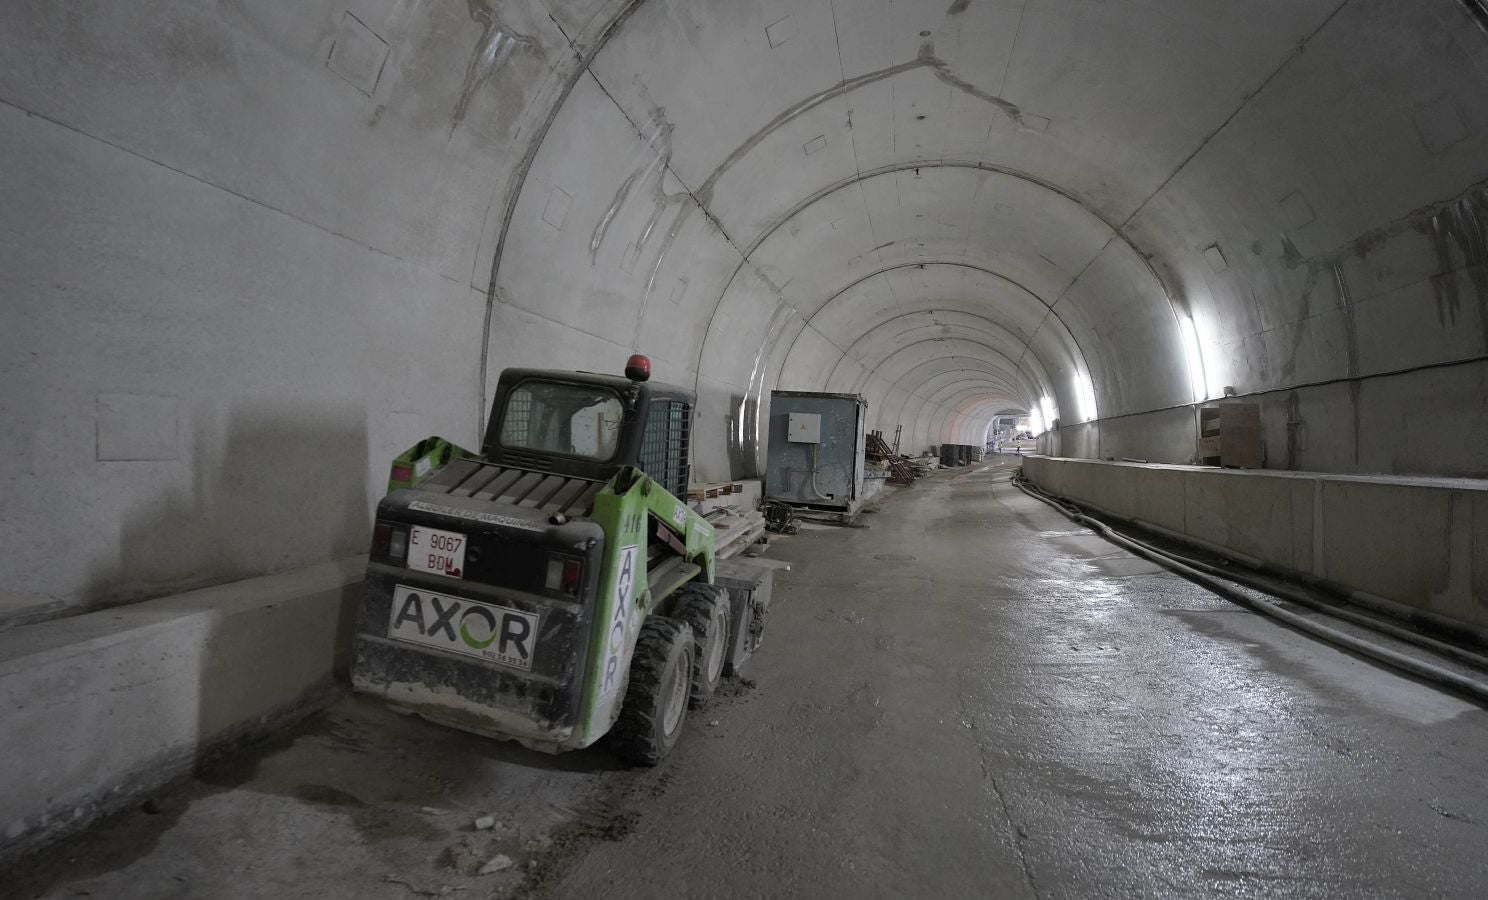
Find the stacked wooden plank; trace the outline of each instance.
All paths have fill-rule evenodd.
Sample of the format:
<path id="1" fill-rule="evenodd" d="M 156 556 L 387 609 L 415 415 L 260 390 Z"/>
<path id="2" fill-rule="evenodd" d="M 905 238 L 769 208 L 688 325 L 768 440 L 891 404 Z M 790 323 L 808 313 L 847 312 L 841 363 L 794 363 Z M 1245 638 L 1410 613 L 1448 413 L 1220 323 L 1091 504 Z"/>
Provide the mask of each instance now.
<path id="1" fill-rule="evenodd" d="M 715 530 L 715 555 L 720 558 L 728 558 L 741 555 L 765 535 L 765 520 L 763 514 L 756 510 L 745 511 L 734 508 L 722 508 L 714 511 L 715 515 L 708 517 Z"/>

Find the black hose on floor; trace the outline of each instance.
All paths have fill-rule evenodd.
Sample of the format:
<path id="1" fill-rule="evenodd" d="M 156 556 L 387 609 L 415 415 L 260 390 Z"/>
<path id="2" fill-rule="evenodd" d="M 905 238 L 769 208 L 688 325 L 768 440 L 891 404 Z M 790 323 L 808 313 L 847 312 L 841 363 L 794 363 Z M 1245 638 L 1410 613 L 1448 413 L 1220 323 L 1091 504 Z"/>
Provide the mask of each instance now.
<path id="1" fill-rule="evenodd" d="M 1011 482 L 1029 496 L 1048 504 L 1073 520 L 1090 528 L 1106 539 L 1197 583 L 1226 599 L 1320 639 L 1415 676 L 1471 696 L 1481 702 L 1488 703 L 1488 685 L 1444 668 L 1360 639 L 1244 594 L 1202 569 L 1217 570 L 1206 564 L 1184 558 L 1120 534 L 1101 522 L 1061 503 L 1055 498 L 1028 484 L 1021 474 Z M 1433 649 L 1450 646 L 1412 633 L 1410 641 Z M 1395 627 L 1380 628 L 1384 623 L 1341 617 L 1389 635 Z M 1452 648 L 1452 656 L 1470 661 L 1483 659 L 1460 648 Z M 1309 599 L 1306 605 L 1331 615 L 1339 612 Z M 1249 583 L 1252 588 L 1267 593 L 1277 593 L 1272 587 Z M 1232 573 L 1224 572 L 1221 577 L 1247 583 Z"/>

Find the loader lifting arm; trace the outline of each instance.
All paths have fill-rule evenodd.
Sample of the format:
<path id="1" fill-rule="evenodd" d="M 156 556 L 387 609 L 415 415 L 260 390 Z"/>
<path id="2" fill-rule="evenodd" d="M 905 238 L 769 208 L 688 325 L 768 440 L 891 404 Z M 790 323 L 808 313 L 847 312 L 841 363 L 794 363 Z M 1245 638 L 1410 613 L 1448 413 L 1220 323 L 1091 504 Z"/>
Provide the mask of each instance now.
<path id="1" fill-rule="evenodd" d="M 591 658 L 596 661 L 586 679 L 582 719 L 587 741 L 607 731 L 618 712 L 631 649 L 642 622 L 665 597 L 651 595 L 648 584 L 647 545 L 653 517 L 676 542 L 682 544 L 684 560 L 700 568 L 699 579 L 712 583 L 715 569 L 713 526 L 635 466 L 625 466 L 595 496 L 591 516 L 612 543 L 605 553 L 606 561 L 595 603 Z"/>
<path id="2" fill-rule="evenodd" d="M 627 466 L 619 472 L 611 482 L 596 496 L 596 511 L 606 494 L 637 497 L 641 507 L 663 527 L 669 542 L 686 561 L 699 566 L 702 570 L 701 580 L 711 584 L 714 578 L 715 538 L 713 526 L 708 521 L 638 468 Z"/>

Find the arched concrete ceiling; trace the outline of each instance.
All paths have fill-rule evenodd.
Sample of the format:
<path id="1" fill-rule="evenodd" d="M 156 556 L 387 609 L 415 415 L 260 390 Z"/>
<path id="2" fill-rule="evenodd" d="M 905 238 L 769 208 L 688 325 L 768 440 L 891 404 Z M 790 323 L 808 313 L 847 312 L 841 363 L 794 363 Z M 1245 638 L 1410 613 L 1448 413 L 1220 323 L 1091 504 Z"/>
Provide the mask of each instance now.
<path id="1" fill-rule="evenodd" d="M 1260 404 L 1271 463 L 1326 471 L 1488 475 L 1488 243 L 1488 42 L 1481 0 L 522 0 L 230 3 L 152 0 L 145 15 L 130 4 L 0 3 L 0 280 L 5 418 L 25 466 L 6 482 L 8 544 L 21 559 L 73 547 L 74 571 L 18 572 L 10 590 L 25 597 L 121 596 L 296 566 L 365 545 L 365 511 L 386 486 L 386 461 L 431 432 L 474 446 L 498 371 L 520 365 L 613 370 L 633 350 L 653 355 L 658 379 L 697 386 L 696 473 L 710 481 L 757 471 L 758 425 L 773 387 L 862 390 L 875 424 L 913 448 L 966 437 L 999 411 L 1054 408 L 1063 453 L 1186 461 L 1194 450 L 1195 402 L 1234 390 Z M 271 527 L 216 535 L 159 503 L 179 494 L 204 497 L 226 522 L 278 486 L 305 501 L 281 505 Z M 324 467 L 285 483 L 283 437 L 290 434 Z M 366 477 L 343 498 L 347 465 Z"/>
<path id="2" fill-rule="evenodd" d="M 1409 9 L 1381 0 L 1271 0 L 1238 5 L 1214 0 L 756 0 L 722 3 L 643 0 L 630 4 L 600 40 L 537 148 L 498 263 L 494 289 L 499 301 L 578 327 L 598 340 L 655 354 L 666 377 L 695 382 L 704 401 L 700 448 L 722 458 L 727 434 L 735 456 L 775 387 L 863 392 L 878 428 L 906 427 L 918 443 L 974 432 L 1000 410 L 1053 407 L 1062 424 L 1158 411 L 1219 395 L 1226 384 L 1254 391 L 1388 367 L 1393 352 L 1341 316 L 1321 319 L 1309 302 L 1350 240 L 1407 233 L 1412 210 L 1450 197 L 1486 174 L 1464 144 L 1481 147 L 1486 113 L 1441 71 L 1417 71 L 1429 57 L 1482 72 L 1481 38 L 1454 0 Z M 975 359 L 985 375 L 950 395 L 935 385 L 937 359 L 949 370 Z M 1430 157 L 1433 171 L 1376 189 L 1373 180 Z M 1393 127 L 1394 141 L 1372 147 L 1343 139 Z M 1437 346 L 1411 357 L 1439 361 Z"/>

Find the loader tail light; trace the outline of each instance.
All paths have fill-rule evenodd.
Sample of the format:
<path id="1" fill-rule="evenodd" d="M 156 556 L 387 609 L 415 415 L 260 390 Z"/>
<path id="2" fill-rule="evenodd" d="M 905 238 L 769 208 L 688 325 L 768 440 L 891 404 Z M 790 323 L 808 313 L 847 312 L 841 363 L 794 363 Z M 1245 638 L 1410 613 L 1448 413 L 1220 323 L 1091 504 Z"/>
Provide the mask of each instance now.
<path id="1" fill-rule="evenodd" d="M 582 575 L 582 564 L 579 560 L 550 554 L 547 567 L 546 588 L 551 591 L 561 592 L 570 596 L 577 596 L 580 590 Z"/>
<path id="2" fill-rule="evenodd" d="M 407 483 L 413 481 L 413 471 L 411 467 L 400 465 L 394 465 L 391 470 L 390 477 L 390 482 L 401 484 Z"/>
<path id="3" fill-rule="evenodd" d="M 401 560 L 406 557 L 408 545 L 408 533 L 406 529 L 396 527 L 387 523 L 377 523 L 374 529 L 373 556 L 379 556 L 396 560 Z"/>

